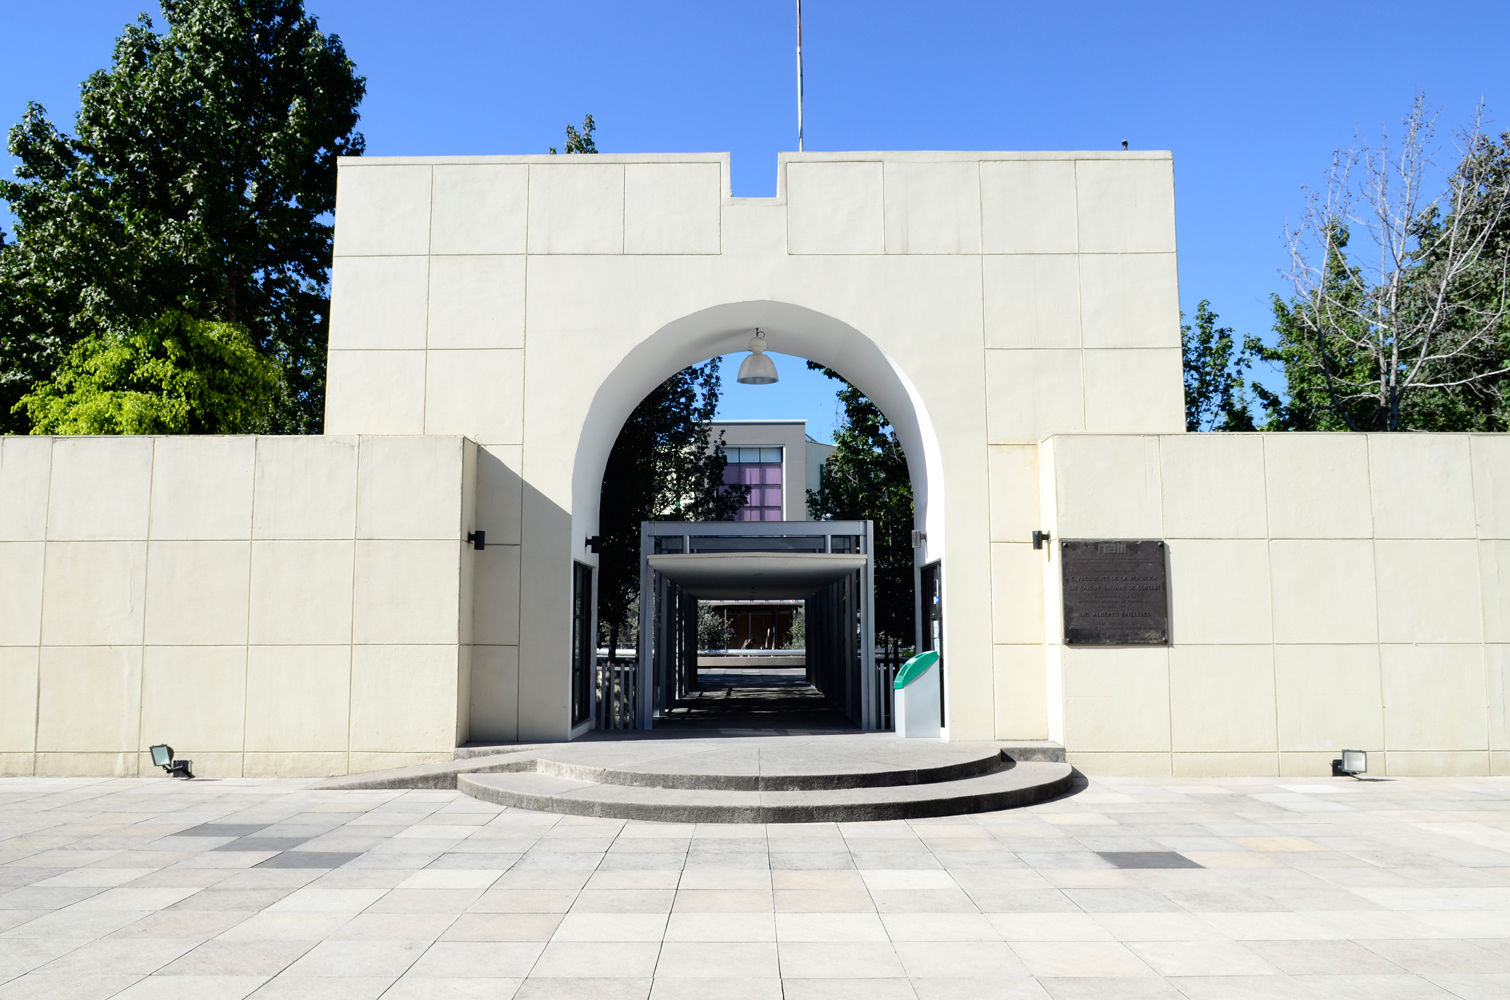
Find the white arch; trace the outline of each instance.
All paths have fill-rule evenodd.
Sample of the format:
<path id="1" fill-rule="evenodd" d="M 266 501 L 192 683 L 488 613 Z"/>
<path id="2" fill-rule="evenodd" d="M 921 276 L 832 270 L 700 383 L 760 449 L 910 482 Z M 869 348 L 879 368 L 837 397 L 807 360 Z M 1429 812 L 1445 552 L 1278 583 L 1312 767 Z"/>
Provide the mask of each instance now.
<path id="1" fill-rule="evenodd" d="M 745 350 L 755 327 L 763 329 L 772 351 L 804 357 L 835 369 L 876 403 L 893 426 L 907 458 L 914 494 L 915 524 L 927 532 L 926 552 L 943 552 L 944 531 L 941 458 L 938 441 L 920 394 L 895 362 L 868 337 L 836 318 L 800 306 L 776 301 L 751 301 L 713 306 L 668 323 L 631 350 L 598 388 L 586 415 L 574 462 L 572 490 L 574 554 L 596 564 L 596 557 L 585 552 L 585 537 L 597 533 L 602 482 L 609 454 L 625 421 L 642 398 L 673 373 L 709 358 Z"/>

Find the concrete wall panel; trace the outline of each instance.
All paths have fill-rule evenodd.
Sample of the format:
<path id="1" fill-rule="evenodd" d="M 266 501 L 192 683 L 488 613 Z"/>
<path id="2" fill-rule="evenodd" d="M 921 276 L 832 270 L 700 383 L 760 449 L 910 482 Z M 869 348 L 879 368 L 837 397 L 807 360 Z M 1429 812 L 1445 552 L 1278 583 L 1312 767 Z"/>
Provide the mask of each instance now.
<path id="1" fill-rule="evenodd" d="M 465 254 L 523 254 L 526 249 L 529 167 L 523 164 L 454 164 L 435 166 L 433 176 L 433 199 L 429 252 L 438 255 Z"/>

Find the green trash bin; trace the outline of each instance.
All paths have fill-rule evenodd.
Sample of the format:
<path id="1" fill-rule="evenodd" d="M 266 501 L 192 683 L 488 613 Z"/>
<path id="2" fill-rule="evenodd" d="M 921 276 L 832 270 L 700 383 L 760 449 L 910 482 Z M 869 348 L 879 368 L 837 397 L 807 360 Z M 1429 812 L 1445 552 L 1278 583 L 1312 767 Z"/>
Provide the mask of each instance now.
<path id="1" fill-rule="evenodd" d="M 941 719 L 941 688 L 938 651 L 929 650 L 919 654 L 906 661 L 899 670 L 893 685 L 895 731 L 898 736 L 908 738 L 940 738 L 942 734 Z"/>

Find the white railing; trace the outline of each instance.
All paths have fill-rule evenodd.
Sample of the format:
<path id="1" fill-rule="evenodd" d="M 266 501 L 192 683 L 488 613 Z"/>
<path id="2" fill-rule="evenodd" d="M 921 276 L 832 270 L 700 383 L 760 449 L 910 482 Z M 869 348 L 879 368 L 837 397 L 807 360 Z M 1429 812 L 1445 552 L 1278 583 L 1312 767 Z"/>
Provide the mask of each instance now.
<path id="1" fill-rule="evenodd" d="M 638 711 L 638 662 L 634 660 L 612 660 L 601 656 L 597 658 L 596 680 L 596 726 L 600 729 L 632 729 L 637 727 Z"/>

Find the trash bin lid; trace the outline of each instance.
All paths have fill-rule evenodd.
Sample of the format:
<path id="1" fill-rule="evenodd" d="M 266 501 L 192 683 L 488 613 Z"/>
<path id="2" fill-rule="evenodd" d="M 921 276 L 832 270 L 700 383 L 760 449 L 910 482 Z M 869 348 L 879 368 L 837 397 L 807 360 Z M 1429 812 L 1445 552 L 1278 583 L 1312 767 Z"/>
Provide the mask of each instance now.
<path id="1" fill-rule="evenodd" d="M 906 661 L 900 669 L 895 679 L 893 686 L 895 690 L 901 690 L 923 674 L 936 663 L 940 655 L 938 651 L 930 650 L 919 654 Z"/>

